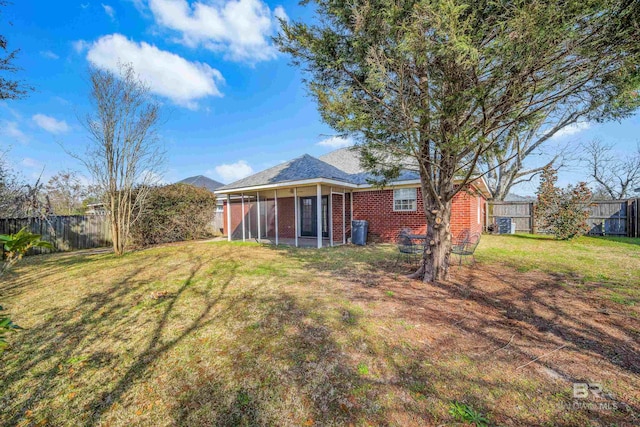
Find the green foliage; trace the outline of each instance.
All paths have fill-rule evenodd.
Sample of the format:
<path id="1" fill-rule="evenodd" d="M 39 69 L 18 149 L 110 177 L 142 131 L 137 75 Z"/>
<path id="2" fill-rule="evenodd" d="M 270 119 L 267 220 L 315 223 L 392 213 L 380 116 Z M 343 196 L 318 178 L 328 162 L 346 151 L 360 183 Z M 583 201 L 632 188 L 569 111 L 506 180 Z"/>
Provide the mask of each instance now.
<path id="1" fill-rule="evenodd" d="M 314 25 L 282 20 L 282 30 L 276 41 L 281 51 L 291 55 L 294 63 L 305 68 L 310 93 L 315 97 L 323 120 L 341 134 L 353 136 L 363 155 L 363 166 L 375 175 L 378 185 L 397 178 L 404 168 L 420 172 L 428 230 L 444 230 L 450 222 L 451 200 L 473 179 L 483 156 L 505 151 L 502 136 L 514 131 L 520 135 L 537 126 L 542 112 L 552 121 L 575 106 L 596 105 L 602 110 L 616 101 L 617 114 L 628 113 L 637 107 L 640 70 L 640 29 L 636 24 L 640 15 L 640 3 L 626 0 L 570 0 L 561 2 L 493 0 L 442 0 L 376 1 L 312 0 L 318 17 Z M 438 245 L 448 242 L 444 234 L 433 231 L 434 247 L 422 268 L 433 280 L 446 278 L 446 267 Z"/>
<path id="2" fill-rule="evenodd" d="M 574 186 L 569 185 L 564 189 L 556 187 L 557 172 L 548 165 L 543 171 L 537 193 L 536 220 L 541 228 L 552 232 L 557 239 L 568 240 L 581 236 L 589 231 L 587 220 L 589 216 L 589 208 L 592 195 L 586 183 L 581 182 Z"/>
<path id="3" fill-rule="evenodd" d="M 16 332 L 14 331 L 21 328 L 12 322 L 10 318 L 1 305 L 0 308 L 0 354 L 4 351 L 8 344 L 7 338 L 9 333 Z"/>
<path id="4" fill-rule="evenodd" d="M 9 235 L 4 235 L 0 234 L 0 243 L 2 251 L 2 264 L 0 267 L 0 276 L 11 266 L 21 259 L 28 250 L 33 247 L 40 247 L 53 248 L 50 243 L 40 240 L 41 236 L 28 232 L 25 227 L 17 233 Z M 20 327 L 14 324 L 2 306 L 0 306 L 0 353 L 3 352 L 7 345 L 7 335 Z"/>
<path id="5" fill-rule="evenodd" d="M 10 235 L 4 235 L 0 234 L 0 245 L 2 245 L 3 259 L 3 264 L 0 270 L 0 275 L 16 262 L 19 261 L 30 248 L 35 247 L 53 248 L 53 246 L 48 242 L 41 240 L 41 236 L 27 231 L 26 226 L 18 232 Z"/>
<path id="6" fill-rule="evenodd" d="M 363 376 L 368 375 L 369 373 L 369 369 L 367 365 L 364 363 L 362 362 L 358 364 L 357 369 L 359 374 Z"/>
<path id="7" fill-rule="evenodd" d="M 137 246 L 142 246 L 210 237 L 213 233 L 212 224 L 216 209 L 216 198 L 214 194 L 206 189 L 186 184 L 174 184 L 161 187 L 152 188 L 146 198 L 140 215 L 132 226 L 130 236 L 132 243 Z"/>
<path id="8" fill-rule="evenodd" d="M 474 424 L 477 427 L 485 427 L 489 425 L 489 421 L 487 417 L 478 411 L 477 411 L 468 405 L 460 402 L 451 402 L 449 410 L 449 414 L 457 421 Z"/>

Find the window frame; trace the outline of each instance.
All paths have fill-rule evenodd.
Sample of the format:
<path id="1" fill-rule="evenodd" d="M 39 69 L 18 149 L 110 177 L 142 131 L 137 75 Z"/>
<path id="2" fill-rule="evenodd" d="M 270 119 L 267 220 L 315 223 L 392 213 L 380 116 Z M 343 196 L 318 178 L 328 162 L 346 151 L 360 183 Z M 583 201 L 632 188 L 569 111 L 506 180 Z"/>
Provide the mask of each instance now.
<path id="1" fill-rule="evenodd" d="M 413 212 L 417 211 L 417 187 L 411 187 L 409 188 L 403 188 L 393 189 L 393 212 Z M 406 193 L 403 198 L 399 198 L 396 194 L 402 191 L 406 191 L 411 189 L 413 192 L 413 198 L 406 198 Z M 400 202 L 400 206 L 398 206 L 397 202 Z M 405 207 L 402 206 L 404 203 Z"/>

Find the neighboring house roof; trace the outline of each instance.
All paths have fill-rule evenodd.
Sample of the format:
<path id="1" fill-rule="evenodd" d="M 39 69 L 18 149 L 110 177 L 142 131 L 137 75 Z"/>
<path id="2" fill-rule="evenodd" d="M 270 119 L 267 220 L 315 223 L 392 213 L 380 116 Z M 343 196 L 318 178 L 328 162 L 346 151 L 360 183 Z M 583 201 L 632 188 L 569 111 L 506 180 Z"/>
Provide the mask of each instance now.
<path id="1" fill-rule="evenodd" d="M 322 179 L 342 182 L 346 185 L 358 188 L 370 186 L 368 181 L 376 179 L 375 175 L 364 170 L 361 165 L 359 151 L 350 147 L 337 150 L 316 158 L 307 154 L 221 187 L 216 190 L 223 193 L 229 190 L 251 188 L 275 185 L 285 185 L 296 182 Z M 397 178 L 388 184 L 392 185 L 395 183 L 419 181 L 420 177 L 417 171 L 411 170 L 402 170 Z"/>
<path id="2" fill-rule="evenodd" d="M 224 184 L 214 180 L 202 175 L 195 176 L 189 177 L 177 182 L 180 183 L 189 184 L 198 187 L 205 188 L 213 192 L 224 186 Z"/>
<path id="3" fill-rule="evenodd" d="M 526 202 L 531 202 L 536 200 L 536 198 L 531 196 L 521 196 L 516 194 L 510 193 L 504 198 L 504 201 Z"/>

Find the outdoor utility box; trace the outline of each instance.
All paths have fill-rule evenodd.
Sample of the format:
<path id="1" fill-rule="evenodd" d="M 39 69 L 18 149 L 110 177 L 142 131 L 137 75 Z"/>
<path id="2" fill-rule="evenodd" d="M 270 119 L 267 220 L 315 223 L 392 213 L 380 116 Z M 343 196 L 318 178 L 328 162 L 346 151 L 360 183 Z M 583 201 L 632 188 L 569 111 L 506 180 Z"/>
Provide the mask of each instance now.
<path id="1" fill-rule="evenodd" d="M 366 245 L 368 230 L 368 221 L 364 220 L 353 220 L 351 226 L 352 224 L 352 243 L 356 245 Z"/>
<path id="2" fill-rule="evenodd" d="M 499 234 L 514 234 L 515 232 L 515 224 L 510 217 L 497 217 L 496 220 L 497 229 Z"/>

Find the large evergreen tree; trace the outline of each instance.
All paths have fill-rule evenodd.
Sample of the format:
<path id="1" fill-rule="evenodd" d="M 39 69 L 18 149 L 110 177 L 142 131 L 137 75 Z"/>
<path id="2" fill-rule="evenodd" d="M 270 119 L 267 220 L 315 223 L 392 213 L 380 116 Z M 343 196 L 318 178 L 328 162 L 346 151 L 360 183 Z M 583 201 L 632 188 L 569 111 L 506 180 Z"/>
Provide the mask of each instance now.
<path id="1" fill-rule="evenodd" d="M 528 0 L 407 0 L 398 2 L 386 0 L 315 0 L 318 20 L 316 24 L 282 22 L 283 31 L 276 39 L 281 50 L 291 55 L 295 64 L 302 65 L 309 74 L 308 87 L 318 103 L 323 119 L 340 132 L 357 137 L 366 167 L 380 176 L 382 182 L 396 176 L 407 160 L 419 169 L 428 231 L 428 247 L 424 253 L 424 262 L 414 276 L 433 281 L 446 278 L 451 245 L 450 224 L 452 198 L 475 179 L 479 161 L 485 154 L 502 150 L 500 137 L 515 129 L 521 130 L 552 108 L 558 110 L 620 92 L 616 99 L 633 99 L 640 76 L 638 68 L 640 44 L 640 4 L 629 0 L 578 0 L 556 1 Z"/>

